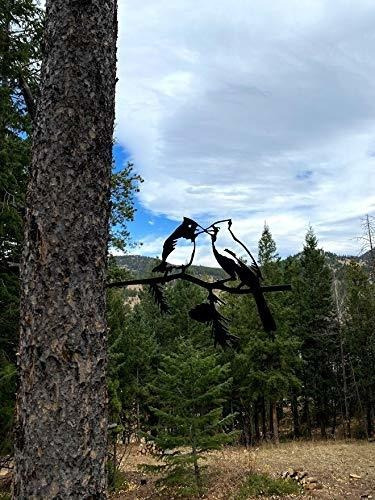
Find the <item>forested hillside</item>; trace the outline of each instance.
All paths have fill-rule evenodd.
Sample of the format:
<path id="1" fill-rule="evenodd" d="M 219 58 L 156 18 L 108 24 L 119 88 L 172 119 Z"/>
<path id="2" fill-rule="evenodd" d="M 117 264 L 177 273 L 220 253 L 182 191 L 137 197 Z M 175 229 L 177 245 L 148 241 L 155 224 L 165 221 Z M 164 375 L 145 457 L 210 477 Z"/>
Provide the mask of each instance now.
<path id="1" fill-rule="evenodd" d="M 125 255 L 121 256 L 116 256 L 115 260 L 118 266 L 129 270 L 135 277 L 140 278 L 150 274 L 152 268 L 156 266 L 159 261 L 154 258 L 138 255 Z M 194 275 L 200 277 L 206 276 L 216 280 L 225 278 L 225 273 L 218 267 L 210 267 L 197 265 L 193 265 L 189 268 L 189 272 Z"/>
<path id="2" fill-rule="evenodd" d="M 127 254 L 129 255 L 116 256 L 114 259 L 118 267 L 128 269 L 135 277 L 140 278 L 150 274 L 151 269 L 157 265 L 158 259 L 141 255 Z M 327 265 L 333 270 L 341 270 L 352 261 L 362 264 L 368 264 L 370 257 L 370 251 L 360 256 L 339 255 L 331 252 L 325 252 L 325 257 Z M 225 274 L 220 267 L 211 267 L 196 265 L 192 265 L 188 271 L 197 276 L 209 276 L 216 280 L 225 278 Z M 300 254 L 297 254 L 291 258 L 299 259 Z"/>

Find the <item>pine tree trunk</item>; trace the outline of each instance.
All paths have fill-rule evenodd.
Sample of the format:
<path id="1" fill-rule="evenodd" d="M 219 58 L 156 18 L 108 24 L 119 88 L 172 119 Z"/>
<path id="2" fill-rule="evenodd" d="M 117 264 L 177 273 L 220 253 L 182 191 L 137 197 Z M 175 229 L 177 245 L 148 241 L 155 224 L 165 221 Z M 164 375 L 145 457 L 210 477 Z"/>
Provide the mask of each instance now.
<path id="1" fill-rule="evenodd" d="M 276 402 L 272 402 L 270 408 L 270 410 L 272 422 L 273 440 L 275 444 L 279 444 L 279 431 L 278 426 L 277 407 Z"/>
<path id="2" fill-rule="evenodd" d="M 42 86 L 33 139 L 31 180 L 28 189 L 22 274 L 21 327 L 19 355 L 20 386 L 17 398 L 17 411 L 14 497 L 19 499 L 32 498 L 106 498 L 106 490 L 107 400 L 105 375 L 106 363 L 105 281 L 105 269 L 108 235 L 109 195 L 114 114 L 116 22 L 116 0 L 47 0 L 46 13 L 45 54 L 42 67 Z"/>
<path id="3" fill-rule="evenodd" d="M 266 440 L 267 436 L 266 414 L 266 409 L 264 397 L 262 397 L 261 402 L 261 407 L 262 425 L 262 431 L 263 437 L 262 435 L 263 440 Z"/>
<path id="4" fill-rule="evenodd" d="M 193 459 L 194 475 L 198 492 L 199 496 L 201 496 L 203 492 L 202 489 L 202 482 L 198 463 L 198 459 L 197 450 L 195 442 L 195 439 L 193 439 L 192 451 Z"/>
<path id="5" fill-rule="evenodd" d="M 293 419 L 293 431 L 294 439 L 298 439 L 300 436 L 300 424 L 299 419 L 298 404 L 298 400 L 296 395 L 292 396 L 291 404 Z"/>
<path id="6" fill-rule="evenodd" d="M 254 406 L 254 419 L 255 439 L 258 444 L 260 440 L 259 415 L 259 400 L 257 400 Z"/>
<path id="7" fill-rule="evenodd" d="M 307 397 L 305 395 L 304 400 L 303 409 L 304 421 L 306 425 L 306 433 L 307 435 L 311 440 L 312 436 L 312 431 L 311 418 L 309 401 Z"/>
<path id="8" fill-rule="evenodd" d="M 273 403 L 271 402 L 270 401 L 268 406 L 269 410 L 268 416 L 269 424 L 269 438 L 272 440 L 274 436 L 273 421 Z"/>
<path id="9" fill-rule="evenodd" d="M 317 402 L 318 410 L 319 422 L 321 434 L 321 438 L 326 439 L 327 439 L 326 422 L 326 418 L 325 409 L 323 404 L 321 400 Z"/>
<path id="10" fill-rule="evenodd" d="M 367 434 L 370 439 L 373 435 L 374 430 L 373 425 L 373 408 L 372 408 L 370 396 L 369 397 L 369 401 L 367 402 L 366 409 L 366 416 Z"/>
<path id="11" fill-rule="evenodd" d="M 332 428 L 331 435 L 334 439 L 335 438 L 337 423 L 337 407 L 335 403 L 333 409 L 332 424 Z"/>
<path id="12" fill-rule="evenodd" d="M 139 394 L 139 371 L 137 366 L 136 374 L 137 392 L 136 411 L 136 426 L 137 442 L 140 442 L 140 408 L 138 396 Z"/>

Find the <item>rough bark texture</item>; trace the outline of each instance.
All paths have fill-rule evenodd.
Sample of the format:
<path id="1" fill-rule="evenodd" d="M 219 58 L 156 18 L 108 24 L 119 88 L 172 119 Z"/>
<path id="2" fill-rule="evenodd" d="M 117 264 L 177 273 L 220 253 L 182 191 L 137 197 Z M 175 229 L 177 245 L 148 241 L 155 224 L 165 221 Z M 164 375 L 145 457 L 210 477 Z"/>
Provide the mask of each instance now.
<path id="1" fill-rule="evenodd" d="M 28 190 L 26 219 L 19 359 L 20 381 L 17 403 L 14 497 L 22 499 L 83 498 L 106 498 L 106 477 L 105 468 L 107 428 L 106 410 L 107 402 L 105 375 L 106 360 L 105 283 L 105 267 L 108 233 L 109 192 L 114 111 L 116 44 L 116 0 L 47 0 L 47 19 L 41 93 L 35 124 L 31 178 Z"/>

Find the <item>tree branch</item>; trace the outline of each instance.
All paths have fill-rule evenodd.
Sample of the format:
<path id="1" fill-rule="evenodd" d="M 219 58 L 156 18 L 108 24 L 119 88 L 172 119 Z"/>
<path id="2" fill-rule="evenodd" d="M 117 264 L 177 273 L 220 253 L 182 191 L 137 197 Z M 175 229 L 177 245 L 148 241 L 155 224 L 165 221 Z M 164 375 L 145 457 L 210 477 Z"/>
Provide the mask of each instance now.
<path id="1" fill-rule="evenodd" d="M 152 278 L 134 279 L 130 280 L 113 282 L 106 285 L 107 288 L 115 288 L 126 287 L 132 285 L 141 285 L 164 284 L 168 283 L 177 279 L 181 279 L 197 285 L 209 291 L 218 290 L 224 291 L 233 294 L 241 295 L 253 293 L 253 290 L 249 288 L 241 288 L 224 286 L 228 279 L 211 282 L 207 282 L 189 274 L 181 273 L 176 273 L 169 275 Z M 291 284 L 284 284 L 280 285 L 261 286 L 261 292 L 268 292 L 287 291 L 291 290 Z"/>
<path id="2" fill-rule="evenodd" d="M 27 110 L 32 120 L 34 120 L 36 112 L 35 102 L 30 88 L 26 81 L 21 72 L 20 71 L 18 79 L 22 94 L 23 95 Z"/>

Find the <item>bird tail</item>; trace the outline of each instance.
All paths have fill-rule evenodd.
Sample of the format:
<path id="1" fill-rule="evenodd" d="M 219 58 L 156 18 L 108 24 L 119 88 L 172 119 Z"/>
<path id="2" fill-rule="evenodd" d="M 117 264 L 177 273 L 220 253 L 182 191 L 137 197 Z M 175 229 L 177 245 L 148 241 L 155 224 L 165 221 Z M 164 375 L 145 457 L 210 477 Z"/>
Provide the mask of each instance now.
<path id="1" fill-rule="evenodd" d="M 264 330 L 267 332 L 276 331 L 276 324 L 268 305 L 262 292 L 257 290 L 254 294 L 254 297 L 258 311 Z"/>

